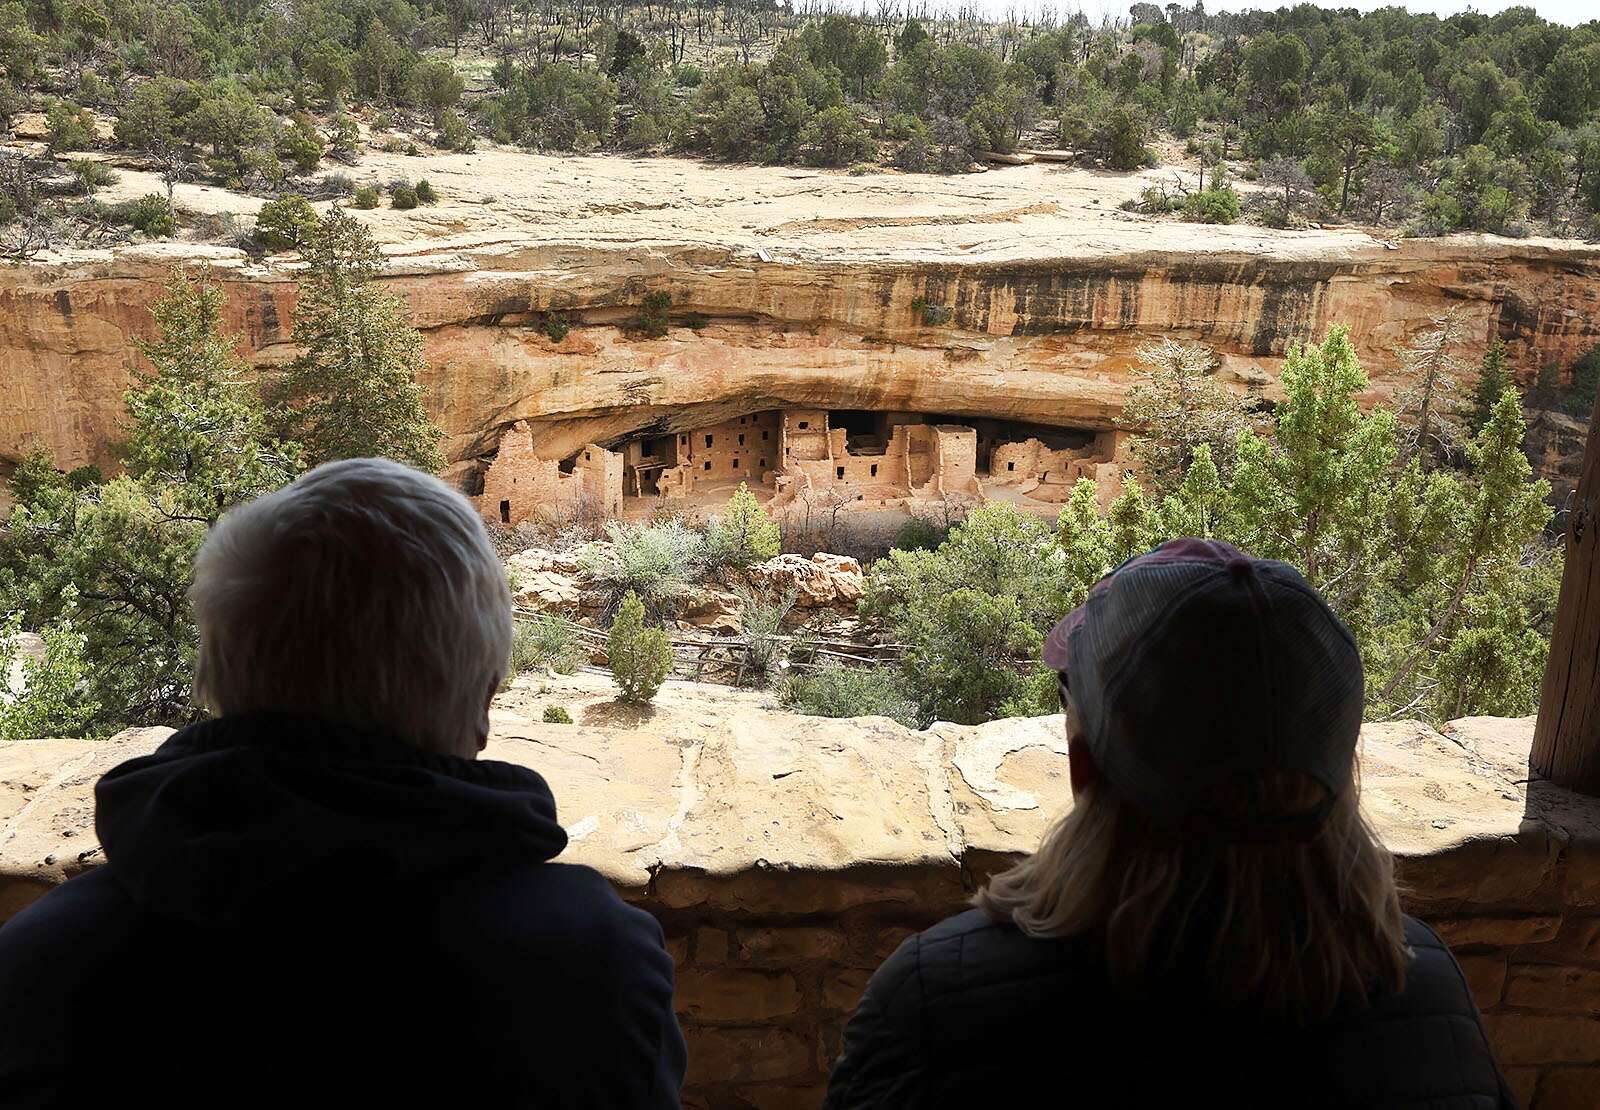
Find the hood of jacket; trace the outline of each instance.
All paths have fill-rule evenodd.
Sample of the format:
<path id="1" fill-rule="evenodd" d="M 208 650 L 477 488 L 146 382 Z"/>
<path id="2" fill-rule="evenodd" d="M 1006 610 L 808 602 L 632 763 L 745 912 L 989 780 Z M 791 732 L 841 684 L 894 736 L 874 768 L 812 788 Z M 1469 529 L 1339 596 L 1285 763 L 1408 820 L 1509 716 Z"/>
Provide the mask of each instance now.
<path id="1" fill-rule="evenodd" d="M 276 898 L 294 897 L 296 887 L 342 880 L 376 883 L 451 877 L 494 862 L 538 863 L 556 857 L 568 843 L 550 790 L 540 774 L 515 765 L 435 754 L 334 723 L 299 716 L 256 714 L 216 719 L 180 730 L 152 754 L 121 763 L 96 784 L 96 829 L 112 874 L 138 904 L 163 915 L 206 925 L 233 925 Z"/>

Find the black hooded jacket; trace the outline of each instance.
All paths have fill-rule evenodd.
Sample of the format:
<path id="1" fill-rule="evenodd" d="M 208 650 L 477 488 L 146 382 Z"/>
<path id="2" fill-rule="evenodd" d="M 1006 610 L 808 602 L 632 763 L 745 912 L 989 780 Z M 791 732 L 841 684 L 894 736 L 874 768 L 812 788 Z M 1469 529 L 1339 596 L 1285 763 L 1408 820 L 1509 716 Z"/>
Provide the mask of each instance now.
<path id="1" fill-rule="evenodd" d="M 303 717 L 252 716 L 217 720 L 182 730 L 151 755 L 118 765 L 96 785 L 96 827 L 108 862 L 54 890 L 0 928 L 0 1108 L 102 1106 L 134 1101 L 161 1106 L 455 1105 L 569 1107 L 676 1107 L 686 1051 L 672 1008 L 673 967 L 654 918 L 628 905 L 591 868 L 550 862 L 567 846 L 550 791 L 539 774 L 508 764 L 442 756 Z"/>
<path id="2" fill-rule="evenodd" d="M 907 939 L 873 976 L 843 1035 L 842 1048 L 830 1081 L 824 1110 L 924 1110 L 1015 1106 L 1301 1108 L 1352 1110 L 1512 1110 L 1514 1103 L 1493 1059 L 1470 991 L 1449 949 L 1427 926 L 1407 917 L 1406 940 L 1414 954 L 1404 990 L 1309 1027 L 1292 1027 L 1208 1006 L 1203 983 L 1170 984 L 1138 1000 L 1118 996 L 1088 938 L 1036 939 L 973 909 Z"/>

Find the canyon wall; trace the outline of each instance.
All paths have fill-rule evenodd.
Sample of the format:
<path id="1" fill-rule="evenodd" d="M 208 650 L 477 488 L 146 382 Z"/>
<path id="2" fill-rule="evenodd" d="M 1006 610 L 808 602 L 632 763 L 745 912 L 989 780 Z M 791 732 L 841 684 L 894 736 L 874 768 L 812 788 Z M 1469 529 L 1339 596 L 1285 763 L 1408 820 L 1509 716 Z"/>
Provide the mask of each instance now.
<path id="1" fill-rule="evenodd" d="M 740 246 L 543 241 L 519 235 L 457 237 L 392 248 L 384 283 L 405 300 L 426 341 L 430 405 L 455 462 L 492 452 L 504 427 L 526 420 L 544 457 L 566 457 L 588 442 L 610 445 L 633 433 L 682 431 L 753 411 L 784 407 L 885 410 L 1013 419 L 1090 429 L 1115 428 L 1139 345 L 1167 334 L 1214 348 L 1226 381 L 1273 396 L 1285 349 L 1340 322 L 1349 325 L 1379 401 L 1403 385 L 1396 353 L 1441 311 L 1460 310 L 1472 361 L 1492 336 L 1503 338 L 1518 379 L 1529 386 L 1549 363 L 1565 369 L 1600 341 L 1600 248 L 1571 243 L 1463 237 L 1390 243 L 1345 234 L 1258 243 L 1247 251 L 1185 249 L 1007 258 L 992 262 L 772 255 Z M 297 264 L 291 257 L 255 262 L 234 249 L 186 244 L 159 244 L 63 255 L 0 268 L 0 461 L 18 459 L 31 443 L 43 444 L 63 467 L 112 463 L 124 392 L 138 360 L 132 343 L 153 330 L 149 308 L 173 267 L 206 265 L 227 292 L 227 321 L 263 370 L 290 359 Z M 1535 453 L 1554 477 L 1574 463 L 1582 432 L 1576 421 L 1536 414 Z M 671 293 L 675 324 L 663 338 L 643 338 L 629 326 L 646 292 Z M 953 309 L 949 325 L 927 326 L 911 305 L 917 298 Z M 568 312 L 573 328 L 559 343 L 540 326 L 549 310 Z"/>
<path id="2" fill-rule="evenodd" d="M 833 720 L 780 713 L 752 692 L 669 681 L 647 712 L 620 711 L 603 676 L 573 675 L 522 679 L 496 701 L 487 756 L 537 768 L 551 784 L 572 843 L 562 859 L 596 866 L 629 898 L 659 917 L 677 965 L 677 1008 L 691 1048 L 686 1106 L 705 1109 L 817 1108 L 845 1021 L 872 971 L 908 934 L 962 908 L 984 877 L 1031 848 L 1069 800 L 1064 736 L 1059 716 L 911 732 L 884 718 Z M 1476 718 L 1436 731 L 1411 721 L 1367 726 L 1363 737 L 1362 802 L 1381 838 L 1399 856 L 1408 909 L 1433 925 L 1454 948 L 1485 1016 L 1490 1040 L 1522 1106 L 1540 1110 L 1590 1108 L 1600 1067 L 1600 803 L 1527 779 L 1532 722 Z M 166 730 L 139 730 L 107 743 L 61 740 L 20 741 L 0 748 L 0 922 L 58 882 L 102 861 L 92 824 L 92 783 L 107 769 L 158 744 Z M 578 725 L 538 724 L 542 707 L 568 707 Z"/>

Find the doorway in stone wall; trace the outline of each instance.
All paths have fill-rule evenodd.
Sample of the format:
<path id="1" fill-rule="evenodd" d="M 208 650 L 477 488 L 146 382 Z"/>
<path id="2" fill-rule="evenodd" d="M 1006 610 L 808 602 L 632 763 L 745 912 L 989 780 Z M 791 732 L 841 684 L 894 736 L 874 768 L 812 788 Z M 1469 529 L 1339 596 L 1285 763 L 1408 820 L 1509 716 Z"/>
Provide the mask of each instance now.
<path id="1" fill-rule="evenodd" d="M 499 511 L 501 524 L 510 525 L 511 502 L 508 499 L 504 499 L 499 502 Z"/>

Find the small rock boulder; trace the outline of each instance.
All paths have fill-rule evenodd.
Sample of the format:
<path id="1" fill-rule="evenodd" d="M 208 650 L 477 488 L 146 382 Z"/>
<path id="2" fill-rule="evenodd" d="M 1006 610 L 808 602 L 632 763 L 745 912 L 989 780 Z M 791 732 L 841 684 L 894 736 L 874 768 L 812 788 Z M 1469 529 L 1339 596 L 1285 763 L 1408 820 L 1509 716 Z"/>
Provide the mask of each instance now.
<path id="1" fill-rule="evenodd" d="M 853 612 L 864 595 L 865 579 L 859 562 L 851 557 L 822 552 L 808 560 L 799 555 L 785 554 L 749 568 L 748 577 L 753 587 L 778 596 L 794 589 L 796 609 L 828 609 Z"/>

